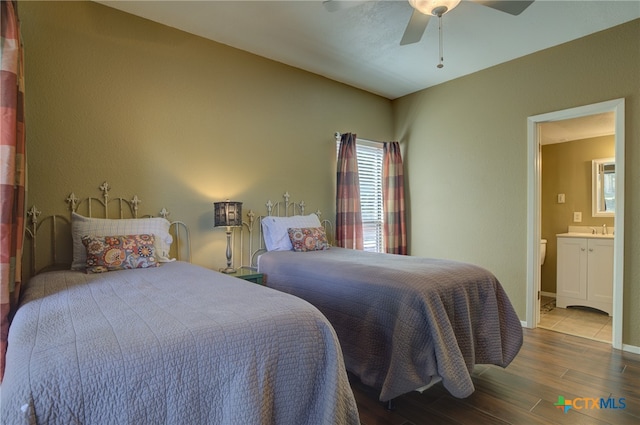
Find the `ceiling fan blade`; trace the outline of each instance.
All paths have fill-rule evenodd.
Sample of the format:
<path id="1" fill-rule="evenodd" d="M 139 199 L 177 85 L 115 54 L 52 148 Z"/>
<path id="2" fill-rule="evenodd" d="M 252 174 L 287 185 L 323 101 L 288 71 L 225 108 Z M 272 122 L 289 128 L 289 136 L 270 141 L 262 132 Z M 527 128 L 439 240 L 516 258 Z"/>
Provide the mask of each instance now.
<path id="1" fill-rule="evenodd" d="M 322 3 L 326 10 L 330 12 L 334 12 L 350 8 L 358 5 L 365 2 L 365 0 L 360 1 L 356 0 L 324 0 Z"/>
<path id="2" fill-rule="evenodd" d="M 399 45 L 404 45 L 411 44 L 419 42 L 423 35 L 426 29 L 430 16 L 422 13 L 417 10 L 414 10 Z"/>
<path id="3" fill-rule="evenodd" d="M 524 11 L 528 7 L 532 4 L 534 0 L 527 1 L 523 0 L 474 0 L 474 2 L 509 14 L 514 15 L 518 15 Z"/>

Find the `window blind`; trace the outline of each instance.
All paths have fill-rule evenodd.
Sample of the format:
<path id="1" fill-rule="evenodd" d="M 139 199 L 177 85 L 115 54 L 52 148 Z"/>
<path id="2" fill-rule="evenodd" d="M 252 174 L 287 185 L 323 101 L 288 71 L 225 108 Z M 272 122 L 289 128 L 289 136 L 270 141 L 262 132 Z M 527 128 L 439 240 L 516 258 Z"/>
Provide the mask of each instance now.
<path id="1" fill-rule="evenodd" d="M 363 247 L 365 251 L 383 252 L 383 210 L 382 187 L 383 155 L 383 148 L 381 144 L 377 143 L 371 143 L 358 139 L 356 141 L 356 150 L 358 165 L 361 205 L 363 228 Z M 337 144 L 339 151 L 339 141 Z"/>

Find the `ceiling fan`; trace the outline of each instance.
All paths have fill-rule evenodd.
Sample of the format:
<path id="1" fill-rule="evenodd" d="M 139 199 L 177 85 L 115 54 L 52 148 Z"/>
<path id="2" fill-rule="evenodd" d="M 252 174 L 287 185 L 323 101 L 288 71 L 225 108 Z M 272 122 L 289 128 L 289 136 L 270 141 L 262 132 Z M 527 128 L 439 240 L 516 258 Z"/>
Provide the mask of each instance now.
<path id="1" fill-rule="evenodd" d="M 461 0 L 407 0 L 414 10 L 399 45 L 404 45 L 416 43 L 420 41 L 426 29 L 431 16 L 435 16 L 439 18 L 440 61 L 437 68 L 443 68 L 442 37 L 442 16 L 453 9 L 458 6 Z M 534 0 L 469 0 L 475 3 L 479 4 L 513 15 L 518 15 L 533 3 Z M 324 0 L 323 4 L 327 10 L 331 12 L 351 7 L 364 2 L 365 1 Z"/>

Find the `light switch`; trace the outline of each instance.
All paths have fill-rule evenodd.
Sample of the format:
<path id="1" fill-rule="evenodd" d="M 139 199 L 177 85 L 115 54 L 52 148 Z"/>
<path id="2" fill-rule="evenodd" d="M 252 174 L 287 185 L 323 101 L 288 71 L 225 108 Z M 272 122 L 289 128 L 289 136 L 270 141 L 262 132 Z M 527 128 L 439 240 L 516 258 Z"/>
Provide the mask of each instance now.
<path id="1" fill-rule="evenodd" d="M 565 194 L 563 193 L 561 193 L 557 195 L 557 204 L 558 202 L 560 204 L 565 203 Z"/>
<path id="2" fill-rule="evenodd" d="M 580 212 L 573 212 L 573 221 L 576 222 L 581 222 L 582 220 L 582 213 Z"/>

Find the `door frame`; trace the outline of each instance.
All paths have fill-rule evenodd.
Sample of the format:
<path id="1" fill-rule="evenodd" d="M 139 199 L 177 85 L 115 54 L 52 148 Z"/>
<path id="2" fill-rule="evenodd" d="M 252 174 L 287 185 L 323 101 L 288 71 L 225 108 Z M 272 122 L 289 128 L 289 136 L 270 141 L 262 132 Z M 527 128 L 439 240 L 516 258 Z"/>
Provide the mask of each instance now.
<path id="1" fill-rule="evenodd" d="M 541 163 L 540 124 L 608 112 L 614 112 L 615 122 L 616 200 L 615 199 L 614 246 L 613 305 L 612 334 L 612 346 L 617 349 L 622 349 L 622 345 L 624 270 L 624 226 L 625 128 L 625 98 L 607 101 L 528 117 L 527 122 L 528 141 L 527 192 L 527 287 L 526 320 L 523 324 L 528 328 L 536 328 L 539 320 L 540 262 L 541 216 Z"/>

